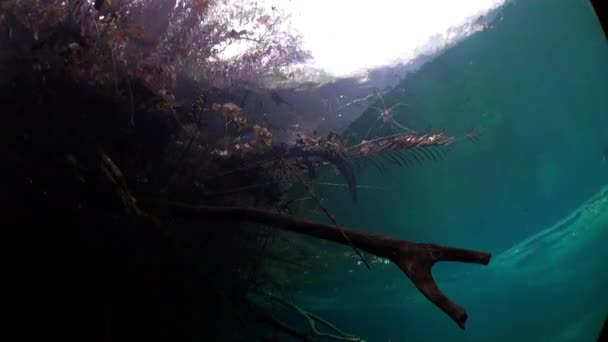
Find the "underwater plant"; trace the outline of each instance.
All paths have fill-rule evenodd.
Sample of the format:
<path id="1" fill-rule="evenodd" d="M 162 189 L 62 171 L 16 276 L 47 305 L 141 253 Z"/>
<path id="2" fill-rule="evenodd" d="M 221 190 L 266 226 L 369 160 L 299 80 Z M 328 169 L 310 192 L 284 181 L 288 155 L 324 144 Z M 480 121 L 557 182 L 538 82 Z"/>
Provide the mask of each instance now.
<path id="1" fill-rule="evenodd" d="M 103 335 L 113 340 L 157 330 L 166 340 L 203 334 L 229 334 L 232 330 L 218 328 L 236 320 L 243 324 L 240 334 L 266 335 L 264 331 L 250 327 L 243 317 L 255 321 L 260 317 L 274 328 L 292 335 L 354 341 L 359 340 L 288 301 L 288 296 L 268 295 L 270 289 L 278 289 L 277 277 L 267 266 L 273 251 L 282 262 L 294 259 L 290 251 L 279 253 L 273 243 L 290 231 L 351 247 L 369 268 L 360 250 L 395 263 L 424 296 L 464 329 L 468 313 L 441 292 L 430 271 L 437 262 L 452 261 L 488 265 L 490 253 L 397 239 L 339 225 L 308 184 L 325 166 L 335 167 L 345 179 L 353 201 L 358 200 L 356 169 L 369 163 L 382 170 L 382 161 L 404 166 L 440 159 L 456 140 L 443 131 L 420 134 L 398 123 L 383 101 L 378 120 L 399 129 L 398 134 L 362 140 L 350 147 L 337 132 L 323 136 L 298 134 L 294 141 L 279 140 L 281 128 L 273 129 L 241 105 L 242 89 L 262 89 L 264 79 L 286 77 L 282 68 L 308 58 L 297 37 L 281 29 L 282 15 L 239 0 L 229 12 L 216 1 L 134 0 L 62 1 L 11 0 L 3 2 L 0 20 L 0 56 L 3 66 L 2 100 L 7 124 L 2 127 L 7 166 L 14 182 L 7 187 L 16 223 L 11 229 L 20 233 L 17 245 L 29 245 L 32 229 L 44 247 L 22 249 L 42 260 L 49 258 L 53 265 L 34 262 L 25 266 L 44 273 L 57 267 L 56 279 L 70 283 L 81 274 L 93 289 L 81 295 L 93 301 L 90 316 L 99 317 L 99 322 L 78 325 L 82 336 Z M 295 217 L 284 200 L 287 188 L 301 183 L 333 223 L 326 224 Z M 311 331 L 294 333 L 294 328 L 273 316 L 268 303 L 281 302 L 305 317 Z M 221 56 L 234 42 L 249 42 L 254 47 L 229 59 Z M 67 317 L 80 318 L 80 297 L 68 303 Z M 200 312 L 215 314 L 215 321 L 201 328 L 197 324 Z M 275 93 L 267 92 L 269 98 L 279 105 L 293 106 Z M 52 310 L 45 319 L 55 323 L 65 317 Z M 335 334 L 327 336 L 316 328 L 316 322 L 331 328 Z M 58 325 L 50 334 L 72 336 Z M 232 26 L 235 18 L 254 29 Z M 188 95 L 177 87 L 188 82 Z M 37 306 L 37 296 L 26 305 Z M 53 224 L 56 233 L 45 230 Z M 39 334 L 35 328 L 25 334 Z"/>

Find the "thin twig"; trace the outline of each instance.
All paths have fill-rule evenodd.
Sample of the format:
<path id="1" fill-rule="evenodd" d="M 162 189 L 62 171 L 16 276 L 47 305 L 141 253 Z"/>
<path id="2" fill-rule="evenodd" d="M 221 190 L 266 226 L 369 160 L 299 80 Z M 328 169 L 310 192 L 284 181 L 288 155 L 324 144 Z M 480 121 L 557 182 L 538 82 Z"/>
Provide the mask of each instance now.
<path id="1" fill-rule="evenodd" d="M 300 175 L 297 171 L 293 170 L 293 168 L 287 163 L 283 162 L 282 164 L 291 171 L 305 188 L 310 195 L 315 201 L 325 214 L 332 222 L 342 233 L 344 238 L 349 244 L 359 257 L 368 269 L 368 270 L 372 270 L 369 264 L 364 257 L 360 252 L 352 243 L 348 237 L 343 231 L 338 224 L 335 218 L 329 211 L 326 207 L 322 205 L 321 201 L 304 179 Z"/>
<path id="2" fill-rule="evenodd" d="M 131 126 L 135 127 L 135 105 L 133 92 L 130 79 L 128 71 L 125 76 L 129 98 L 130 104 L 130 122 Z M 128 37 L 116 18 L 113 21 L 116 27 L 123 37 Z M 112 47 L 110 47 L 112 59 L 114 70 L 116 73 L 116 68 L 114 58 L 114 51 Z M 112 11 L 112 15 L 116 17 L 116 12 Z"/>
<path id="3" fill-rule="evenodd" d="M 319 185 L 323 185 L 339 187 L 347 187 L 350 185 L 341 183 L 320 182 L 315 182 L 315 184 Z M 355 186 L 358 188 L 365 189 L 385 190 L 387 190 L 386 189 L 382 187 L 372 186 L 360 185 Z"/>
<path id="4" fill-rule="evenodd" d="M 276 296 L 269 295 L 270 299 L 279 302 L 279 303 L 292 309 L 298 313 L 306 319 L 312 331 L 316 336 L 324 338 L 328 338 L 341 341 L 362 342 L 363 340 L 362 338 L 346 333 L 329 322 L 303 309 L 297 305 L 291 302 L 288 302 Z M 329 328 L 337 334 L 328 333 L 324 333 L 319 331 L 316 326 L 316 322 L 321 323 Z"/>

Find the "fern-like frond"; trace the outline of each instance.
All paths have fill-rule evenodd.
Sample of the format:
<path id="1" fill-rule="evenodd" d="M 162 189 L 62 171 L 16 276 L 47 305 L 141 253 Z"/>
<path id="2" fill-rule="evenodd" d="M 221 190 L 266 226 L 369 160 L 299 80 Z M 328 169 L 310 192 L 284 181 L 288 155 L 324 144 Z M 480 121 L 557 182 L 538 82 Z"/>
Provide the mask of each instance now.
<path id="1" fill-rule="evenodd" d="M 367 141 L 367 139 L 349 149 L 349 157 L 353 159 L 355 164 L 359 169 L 362 165 L 362 162 L 367 161 L 376 167 L 379 171 L 383 171 L 385 162 L 402 166 L 409 166 L 420 165 L 425 161 L 430 160 L 437 161 L 443 159 L 446 154 L 446 150 L 454 143 L 455 138 L 447 136 L 444 131 L 434 133 L 421 135 L 414 133 L 409 133 L 390 136 Z"/>

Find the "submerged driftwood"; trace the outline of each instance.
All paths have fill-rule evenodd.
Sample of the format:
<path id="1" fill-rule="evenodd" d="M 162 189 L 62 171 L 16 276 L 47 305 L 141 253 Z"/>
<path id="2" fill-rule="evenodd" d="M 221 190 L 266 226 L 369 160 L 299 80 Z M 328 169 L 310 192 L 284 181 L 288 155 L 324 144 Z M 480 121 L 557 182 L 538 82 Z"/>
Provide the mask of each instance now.
<path id="1" fill-rule="evenodd" d="M 399 267 L 410 279 L 422 294 L 454 320 L 463 330 L 468 316 L 465 310 L 450 300 L 439 288 L 432 276 L 431 269 L 435 263 L 443 261 L 454 261 L 487 265 L 491 257 L 490 253 L 397 239 L 353 229 L 309 221 L 282 214 L 253 208 L 192 205 L 184 203 L 148 198 L 139 198 L 138 201 L 146 206 L 169 211 L 172 215 L 189 219 L 221 220 L 239 222 L 243 221 L 262 224 L 283 230 L 304 234 L 321 239 L 355 247 L 366 252 L 391 261 Z M 127 216 L 143 219 L 151 226 L 165 232 L 160 222 L 140 209 L 135 198 L 130 193 L 120 170 L 106 154 L 99 154 L 100 183 L 109 185 L 114 195 L 118 200 Z"/>
<path id="2" fill-rule="evenodd" d="M 397 239 L 381 235 L 369 233 L 363 231 L 324 224 L 296 218 L 287 215 L 251 208 L 202 206 L 191 205 L 180 203 L 147 199 L 143 199 L 144 204 L 170 210 L 172 214 L 183 217 L 216 219 L 234 221 L 244 221 L 263 224 L 284 230 L 304 234 L 325 240 L 347 245 L 352 245 L 357 248 L 393 262 L 407 275 L 422 294 L 448 315 L 463 329 L 468 316 L 464 309 L 453 302 L 439 289 L 432 276 L 431 269 L 435 263 L 443 261 L 454 261 L 487 265 L 492 257 L 489 253 L 443 246 L 435 244 L 420 243 Z M 349 238 L 346 240 L 344 234 Z"/>
<path id="3" fill-rule="evenodd" d="M 321 239 L 350 246 L 391 261 L 399 267 L 410 279 L 422 294 L 449 316 L 463 329 L 468 316 L 464 309 L 453 302 L 440 290 L 432 276 L 431 269 L 435 263 L 443 261 L 454 261 L 487 265 L 491 257 L 490 253 L 397 239 L 363 231 L 315 222 L 265 210 L 242 207 L 229 207 L 196 205 L 150 198 L 138 198 L 139 202 L 147 206 L 170 211 L 172 215 L 189 219 L 202 219 L 257 223 L 288 231 L 304 234 Z M 353 195 L 356 200 L 356 184 L 351 164 L 347 161 L 348 155 L 329 139 L 325 143 L 315 144 L 311 146 L 296 145 L 290 146 L 274 146 L 256 155 L 258 160 L 301 158 L 317 158 L 334 164 L 346 178 Z M 144 217 L 163 230 L 157 220 L 143 213 L 138 207 L 135 199 L 128 190 L 120 172 L 107 156 L 102 155 L 106 170 L 115 170 L 106 176 L 113 174 L 111 183 L 115 185 L 126 211 L 140 217 Z M 452 140 L 441 135 L 423 136 L 413 140 L 414 135 L 404 136 L 404 143 L 399 146 L 388 145 L 379 147 L 368 153 L 379 153 L 388 149 L 406 149 L 415 146 L 441 146 L 451 144 Z"/>

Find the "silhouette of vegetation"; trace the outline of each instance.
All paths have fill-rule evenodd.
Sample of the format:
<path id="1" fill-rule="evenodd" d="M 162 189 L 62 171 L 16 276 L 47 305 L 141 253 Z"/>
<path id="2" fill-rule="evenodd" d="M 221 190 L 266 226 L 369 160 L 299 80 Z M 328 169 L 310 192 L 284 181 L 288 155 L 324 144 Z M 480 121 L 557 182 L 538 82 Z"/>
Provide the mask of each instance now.
<path id="1" fill-rule="evenodd" d="M 353 165 L 376 156 L 397 163 L 409 163 L 408 152 L 418 161 L 438 158 L 433 149 L 450 145 L 454 140 L 442 132 L 420 135 L 415 132 L 365 141 L 350 147 L 338 133 L 326 136 L 298 135 L 295 141 L 283 141 L 253 113 L 244 112 L 241 103 L 251 89 L 263 89 L 270 80 L 290 78 L 289 67 L 310 57 L 301 47 L 301 38 L 289 31 L 285 14 L 274 8 L 266 9 L 251 1 L 171 0 L 4 0 L 0 6 L 0 97 L 3 115 L 2 135 L 5 223 L 12 260 L 6 277 L 17 304 L 8 308 L 13 318 L 13 333 L 20 339 L 76 341 L 201 340 L 241 341 L 258 339 L 268 341 L 331 339 L 353 341 L 361 340 L 291 302 L 290 274 L 304 271 L 316 251 L 299 249 L 290 231 L 351 246 L 365 262 L 361 250 L 395 262 L 422 293 L 463 327 L 467 314 L 439 291 L 429 271 L 435 262 L 447 260 L 488 264 L 490 254 L 388 238 L 339 226 L 316 223 L 292 217 L 286 191 L 294 184 L 304 183 L 330 164 L 342 173 L 354 201 L 357 197 L 357 183 Z M 290 325 L 285 307 L 306 318 L 303 329 Z M 271 92 L 271 98 L 291 106 Z"/>

